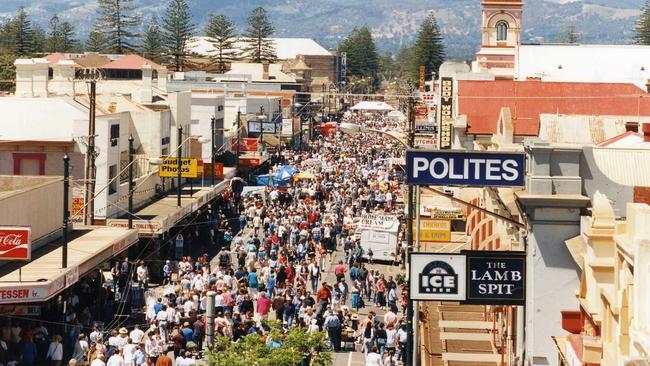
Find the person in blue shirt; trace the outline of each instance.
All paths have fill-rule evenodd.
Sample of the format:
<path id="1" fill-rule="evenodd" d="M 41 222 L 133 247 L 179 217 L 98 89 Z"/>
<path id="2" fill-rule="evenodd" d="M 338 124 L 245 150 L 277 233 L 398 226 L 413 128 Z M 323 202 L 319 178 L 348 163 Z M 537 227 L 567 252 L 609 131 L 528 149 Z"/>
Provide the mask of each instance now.
<path id="1" fill-rule="evenodd" d="M 22 354 L 22 364 L 28 366 L 34 365 L 36 361 L 37 354 L 37 350 L 36 345 L 33 341 L 31 337 L 30 337 L 23 341 Z"/>
<path id="2" fill-rule="evenodd" d="M 258 282 L 258 276 L 257 271 L 254 267 L 251 272 L 248 273 L 248 279 L 247 277 L 248 282 L 249 292 L 253 298 L 256 296 L 258 288 L 259 283 Z"/>
<path id="3" fill-rule="evenodd" d="M 274 272 L 273 274 L 272 272 L 267 280 L 267 286 L 268 292 L 270 296 L 275 296 L 275 291 L 274 291 L 276 284 L 276 280 Z"/>
<path id="4" fill-rule="evenodd" d="M 153 309 L 155 314 L 158 314 L 162 309 L 162 299 L 160 298 L 158 298 L 156 303 L 154 304 Z"/>
<path id="5" fill-rule="evenodd" d="M 185 344 L 186 343 L 193 340 L 194 335 L 189 322 L 185 322 L 183 326 L 183 328 L 181 332 L 185 340 Z"/>

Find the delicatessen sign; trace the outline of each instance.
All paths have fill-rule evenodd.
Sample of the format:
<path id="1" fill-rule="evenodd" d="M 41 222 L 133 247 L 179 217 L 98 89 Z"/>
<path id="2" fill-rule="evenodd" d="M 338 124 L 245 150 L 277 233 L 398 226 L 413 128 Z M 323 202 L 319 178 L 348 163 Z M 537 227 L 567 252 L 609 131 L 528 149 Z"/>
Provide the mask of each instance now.
<path id="1" fill-rule="evenodd" d="M 463 251 L 459 253 L 448 254 L 434 253 L 415 253 L 411 255 L 410 267 L 411 285 L 410 292 L 412 300 L 457 301 L 467 304 L 492 305 L 525 305 L 526 295 L 526 258 L 524 252 L 490 251 Z"/>

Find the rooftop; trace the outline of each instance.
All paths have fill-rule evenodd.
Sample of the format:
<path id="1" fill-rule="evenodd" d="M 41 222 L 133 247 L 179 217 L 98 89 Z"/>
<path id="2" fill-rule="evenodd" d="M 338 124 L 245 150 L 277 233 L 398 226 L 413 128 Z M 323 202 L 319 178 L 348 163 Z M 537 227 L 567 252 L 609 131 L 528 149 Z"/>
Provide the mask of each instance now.
<path id="1" fill-rule="evenodd" d="M 283 60 L 295 59 L 299 55 L 331 56 L 333 54 L 317 43 L 312 39 L 308 38 L 272 38 L 278 59 Z M 214 52 L 214 48 L 210 42 L 208 37 L 197 37 L 188 45 L 189 51 L 204 55 L 208 55 Z M 240 38 L 235 44 L 235 48 L 239 50 L 243 49 L 245 44 Z"/>
<path id="2" fill-rule="evenodd" d="M 598 83 L 525 81 L 502 80 L 458 80 L 458 115 L 467 115 L 468 127 L 467 133 L 490 135 L 496 133 L 501 107 L 510 107 L 515 135 L 522 136 L 537 136 L 540 130 L 540 114 L 615 116 L 650 116 L 650 94 L 634 85 L 627 83 Z"/>
<path id="3" fill-rule="evenodd" d="M 632 83 L 643 89 L 650 76 L 650 46 L 628 45 L 591 45 L 569 44 L 546 44 L 542 45 L 521 45 L 518 50 L 518 63 L 517 78 L 522 79 L 529 77 L 539 77 L 546 81 L 599 82 L 619 82 Z"/>

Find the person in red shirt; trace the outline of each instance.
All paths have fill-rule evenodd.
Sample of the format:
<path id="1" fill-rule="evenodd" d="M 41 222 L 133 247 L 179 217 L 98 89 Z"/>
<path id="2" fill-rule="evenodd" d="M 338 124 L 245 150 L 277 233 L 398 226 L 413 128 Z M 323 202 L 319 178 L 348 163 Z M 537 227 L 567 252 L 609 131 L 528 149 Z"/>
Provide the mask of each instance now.
<path id="1" fill-rule="evenodd" d="M 319 314 L 323 314 L 324 312 L 331 300 L 331 291 L 329 286 L 327 282 L 323 282 L 321 287 L 316 294 L 316 296 L 318 304 L 318 312 Z"/>
<path id="2" fill-rule="evenodd" d="M 342 260 L 340 260 L 338 264 L 335 267 L 334 272 L 336 276 L 337 280 L 337 282 L 339 282 L 344 279 L 346 270 L 346 266 L 344 264 Z"/>

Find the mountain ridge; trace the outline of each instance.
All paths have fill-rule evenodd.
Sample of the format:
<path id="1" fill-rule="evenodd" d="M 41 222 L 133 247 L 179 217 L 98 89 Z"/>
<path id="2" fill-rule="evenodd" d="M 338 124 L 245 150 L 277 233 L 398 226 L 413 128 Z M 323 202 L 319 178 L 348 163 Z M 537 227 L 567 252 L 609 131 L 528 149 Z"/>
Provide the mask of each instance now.
<path id="1" fill-rule="evenodd" d="M 327 48 L 333 49 L 355 27 L 370 25 L 379 50 L 395 52 L 400 46 L 412 43 L 421 22 L 430 10 L 436 14 L 446 44 L 449 58 L 460 59 L 471 59 L 480 45 L 480 25 L 481 13 L 480 0 L 402 0 L 398 2 L 391 0 L 240 0 L 235 3 L 224 0 L 189 0 L 194 19 L 202 32 L 209 13 L 224 13 L 233 19 L 239 31 L 243 30 L 250 11 L 259 4 L 267 9 L 276 27 L 276 36 L 281 37 L 306 37 L 313 38 Z M 522 36 L 522 41 L 529 43 L 551 43 L 559 41 L 559 34 L 566 31 L 569 26 L 574 26 L 583 43 L 626 44 L 631 42 L 635 22 L 639 15 L 643 0 L 530 0 L 525 3 Z M 50 16 L 57 13 L 60 18 L 77 26 L 78 38 L 85 39 L 96 18 L 97 3 L 93 0 L 5 0 L 0 3 L 0 16 L 12 16 L 20 5 L 25 6 L 33 21 L 46 28 Z M 153 14 L 160 19 L 163 15 L 166 3 L 159 0 L 134 0 L 132 4 L 136 13 L 146 19 Z"/>

